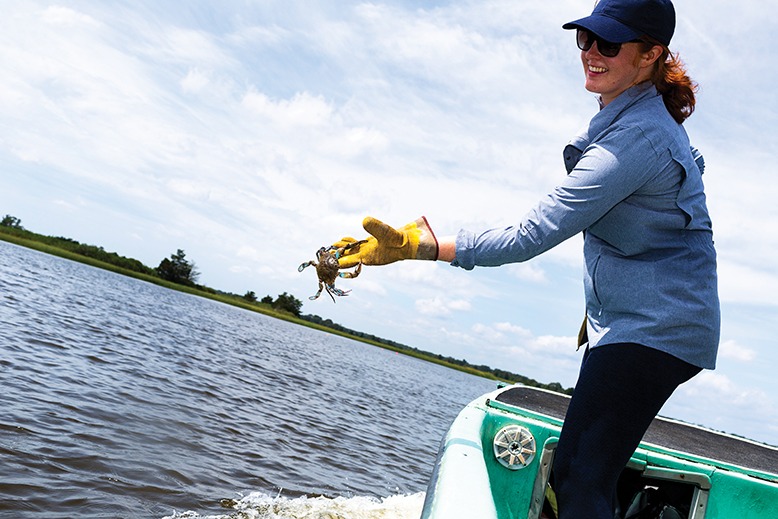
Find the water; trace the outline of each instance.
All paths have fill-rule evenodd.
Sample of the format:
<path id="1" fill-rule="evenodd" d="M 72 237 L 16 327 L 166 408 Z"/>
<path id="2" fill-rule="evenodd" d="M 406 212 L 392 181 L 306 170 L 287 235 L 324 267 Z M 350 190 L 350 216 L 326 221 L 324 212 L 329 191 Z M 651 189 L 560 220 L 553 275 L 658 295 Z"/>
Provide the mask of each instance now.
<path id="1" fill-rule="evenodd" d="M 0 517 L 95 518 L 221 517 L 362 519 L 418 517 L 440 438 L 463 405 L 495 387 L 495 383 L 371 346 L 8 244 L 0 241 Z"/>

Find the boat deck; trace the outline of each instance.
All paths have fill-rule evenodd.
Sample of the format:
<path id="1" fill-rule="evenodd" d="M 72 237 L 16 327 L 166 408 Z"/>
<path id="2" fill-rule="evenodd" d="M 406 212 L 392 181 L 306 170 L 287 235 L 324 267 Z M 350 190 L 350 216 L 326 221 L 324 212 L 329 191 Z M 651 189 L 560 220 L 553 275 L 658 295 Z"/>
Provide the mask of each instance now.
<path id="1" fill-rule="evenodd" d="M 667 419 L 658 416 L 652 423 L 644 437 L 642 442 L 656 445 L 670 450 L 684 452 L 696 457 L 757 471 L 777 475 L 774 479 L 778 480 L 778 448 L 721 433 L 690 424 Z M 495 399 L 498 402 L 548 416 L 560 420 L 564 419 L 570 399 L 570 396 L 525 386 L 513 386 L 498 394 Z"/>

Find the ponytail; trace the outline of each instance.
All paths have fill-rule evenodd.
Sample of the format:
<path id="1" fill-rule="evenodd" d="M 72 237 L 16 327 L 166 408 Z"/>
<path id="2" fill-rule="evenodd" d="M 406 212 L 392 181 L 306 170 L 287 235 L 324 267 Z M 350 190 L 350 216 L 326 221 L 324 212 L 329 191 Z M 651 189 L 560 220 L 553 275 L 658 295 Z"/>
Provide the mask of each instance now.
<path id="1" fill-rule="evenodd" d="M 652 82 L 662 96 L 665 105 L 670 114 L 678 124 L 682 124 L 694 111 L 696 100 L 695 95 L 698 90 L 698 84 L 689 77 L 684 64 L 677 54 L 673 53 L 664 45 L 649 38 L 644 38 L 647 51 L 653 46 L 658 45 L 662 47 L 662 54 L 657 60 L 651 78 Z"/>

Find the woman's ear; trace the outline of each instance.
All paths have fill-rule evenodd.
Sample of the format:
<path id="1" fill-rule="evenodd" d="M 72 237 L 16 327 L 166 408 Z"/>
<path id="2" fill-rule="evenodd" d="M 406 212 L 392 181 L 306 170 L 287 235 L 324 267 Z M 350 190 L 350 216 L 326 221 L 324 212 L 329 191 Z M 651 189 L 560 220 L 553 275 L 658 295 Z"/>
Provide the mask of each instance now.
<path id="1" fill-rule="evenodd" d="M 647 52 L 643 53 L 642 61 L 641 66 L 651 66 L 661 56 L 663 52 L 663 48 L 659 45 L 654 45 Z"/>

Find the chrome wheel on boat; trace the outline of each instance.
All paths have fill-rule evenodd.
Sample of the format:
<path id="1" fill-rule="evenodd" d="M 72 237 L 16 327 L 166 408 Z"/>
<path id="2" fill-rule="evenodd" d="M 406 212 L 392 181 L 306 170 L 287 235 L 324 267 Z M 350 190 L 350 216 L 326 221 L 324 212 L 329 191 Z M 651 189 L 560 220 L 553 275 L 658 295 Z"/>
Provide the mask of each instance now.
<path id="1" fill-rule="evenodd" d="M 501 429 L 495 436 L 493 444 L 495 457 L 504 466 L 510 469 L 515 470 L 521 469 L 529 465 L 534 458 L 536 450 L 536 444 L 535 439 L 528 429 L 519 425 L 510 425 Z"/>

